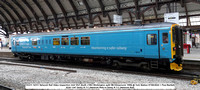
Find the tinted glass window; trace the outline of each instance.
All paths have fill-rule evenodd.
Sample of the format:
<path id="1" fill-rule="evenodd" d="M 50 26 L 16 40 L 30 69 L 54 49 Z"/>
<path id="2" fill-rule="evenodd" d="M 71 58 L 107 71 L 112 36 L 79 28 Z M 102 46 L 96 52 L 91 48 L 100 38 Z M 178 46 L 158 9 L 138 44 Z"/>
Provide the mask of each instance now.
<path id="1" fill-rule="evenodd" d="M 53 38 L 53 45 L 60 45 L 60 38 Z"/>
<path id="2" fill-rule="evenodd" d="M 147 44 L 150 45 L 157 45 L 157 35 L 155 34 L 148 34 L 147 37 Z"/>
<path id="3" fill-rule="evenodd" d="M 162 35 L 163 39 L 163 43 L 168 43 L 168 33 L 163 33 Z"/>
<path id="4" fill-rule="evenodd" d="M 79 45 L 79 38 L 77 37 L 72 37 L 71 40 L 71 45 Z"/>
<path id="5" fill-rule="evenodd" d="M 69 38 L 62 38 L 62 42 L 61 40 L 62 45 L 69 45 Z"/>
<path id="6" fill-rule="evenodd" d="M 90 45 L 90 37 L 81 37 L 81 45 Z"/>

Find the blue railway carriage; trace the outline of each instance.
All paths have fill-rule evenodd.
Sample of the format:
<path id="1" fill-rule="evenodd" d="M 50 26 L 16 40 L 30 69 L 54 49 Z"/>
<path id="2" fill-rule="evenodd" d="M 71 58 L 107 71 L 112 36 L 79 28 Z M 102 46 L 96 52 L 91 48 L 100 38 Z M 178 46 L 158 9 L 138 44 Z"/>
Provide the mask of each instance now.
<path id="1" fill-rule="evenodd" d="M 130 66 L 138 66 L 147 69 L 157 69 L 164 68 L 173 70 L 178 71 L 182 70 L 182 58 L 183 54 L 182 43 L 182 31 L 177 24 L 169 23 L 155 23 L 139 26 L 126 26 L 103 28 L 98 28 L 94 29 L 94 28 L 82 30 L 77 30 L 65 31 L 42 33 L 37 33 L 18 35 L 12 37 L 12 49 L 11 49 L 15 56 L 17 56 L 22 59 L 25 58 L 30 59 L 39 58 L 45 60 L 67 60 L 67 59 L 80 61 L 87 62 L 98 62 L 110 65 L 117 66 L 121 65 Z"/>

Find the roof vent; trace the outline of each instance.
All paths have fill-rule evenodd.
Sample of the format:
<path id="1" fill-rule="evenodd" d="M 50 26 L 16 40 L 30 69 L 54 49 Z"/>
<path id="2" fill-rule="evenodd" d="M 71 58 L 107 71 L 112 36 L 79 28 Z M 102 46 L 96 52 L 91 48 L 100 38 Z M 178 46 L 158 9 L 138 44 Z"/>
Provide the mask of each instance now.
<path id="1" fill-rule="evenodd" d="M 142 20 L 138 19 L 136 20 L 135 20 L 134 24 L 139 26 L 142 25 Z"/>

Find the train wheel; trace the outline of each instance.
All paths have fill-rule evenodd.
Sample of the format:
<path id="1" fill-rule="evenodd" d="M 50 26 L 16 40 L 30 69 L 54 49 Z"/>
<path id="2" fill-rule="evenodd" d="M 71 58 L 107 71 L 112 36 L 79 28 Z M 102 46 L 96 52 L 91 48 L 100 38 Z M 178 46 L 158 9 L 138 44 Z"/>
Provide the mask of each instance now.
<path id="1" fill-rule="evenodd" d="M 106 64 L 110 66 L 111 64 L 112 66 L 112 61 L 110 59 L 106 61 Z"/>
<path id="2" fill-rule="evenodd" d="M 22 60 L 23 60 L 23 57 L 19 56 L 19 59 Z"/>
<path id="3" fill-rule="evenodd" d="M 29 55 L 27 59 L 30 61 L 33 61 L 34 59 L 34 57 Z"/>
<path id="4" fill-rule="evenodd" d="M 15 57 L 17 57 L 17 55 L 15 54 L 12 55 Z"/>
<path id="5" fill-rule="evenodd" d="M 31 56 L 29 54 L 28 59 L 29 60 L 31 60 Z"/>
<path id="6" fill-rule="evenodd" d="M 145 64 L 141 65 L 142 70 L 146 72 L 149 72 L 151 70 L 148 65 L 149 64 Z"/>
<path id="7" fill-rule="evenodd" d="M 118 62 L 113 62 L 112 66 L 113 66 L 114 69 L 120 69 L 121 67 Z"/>
<path id="8" fill-rule="evenodd" d="M 25 60 L 27 59 L 21 56 L 19 56 L 19 59 L 21 60 Z"/>
<path id="9" fill-rule="evenodd" d="M 55 60 L 55 58 L 52 54 L 49 58 L 51 60 Z"/>

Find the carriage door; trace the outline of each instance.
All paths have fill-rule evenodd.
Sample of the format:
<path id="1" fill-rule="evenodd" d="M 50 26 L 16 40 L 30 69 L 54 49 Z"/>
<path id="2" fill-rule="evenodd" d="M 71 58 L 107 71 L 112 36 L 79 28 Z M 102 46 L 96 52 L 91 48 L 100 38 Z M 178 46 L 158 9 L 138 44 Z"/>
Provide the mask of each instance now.
<path id="1" fill-rule="evenodd" d="M 170 37 L 169 30 L 160 30 L 159 32 L 160 38 L 159 42 L 160 40 L 160 58 L 170 58 L 171 55 L 170 50 L 171 52 L 171 47 L 170 43 L 171 45 L 170 41 Z"/>
<path id="2" fill-rule="evenodd" d="M 158 38 L 159 34 L 158 36 L 158 31 L 156 30 L 154 31 L 145 31 L 145 58 L 151 58 L 158 59 L 159 58 L 159 54 L 158 43 L 159 45 L 158 41 L 159 39 Z"/>

